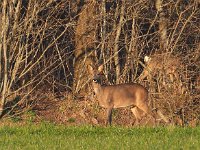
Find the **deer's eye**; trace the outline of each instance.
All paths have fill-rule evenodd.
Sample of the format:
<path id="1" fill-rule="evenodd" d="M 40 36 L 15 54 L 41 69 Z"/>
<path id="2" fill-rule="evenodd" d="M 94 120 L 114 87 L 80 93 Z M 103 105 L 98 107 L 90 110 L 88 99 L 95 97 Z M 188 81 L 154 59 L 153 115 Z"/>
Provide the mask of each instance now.
<path id="1" fill-rule="evenodd" d="M 91 80 L 95 83 L 97 83 L 99 81 L 96 79 Z"/>

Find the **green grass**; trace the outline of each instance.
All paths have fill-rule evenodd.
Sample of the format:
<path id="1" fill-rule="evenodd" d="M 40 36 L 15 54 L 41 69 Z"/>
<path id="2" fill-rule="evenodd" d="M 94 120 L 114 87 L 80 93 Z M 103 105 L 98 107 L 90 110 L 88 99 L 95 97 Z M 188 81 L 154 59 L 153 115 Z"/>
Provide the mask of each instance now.
<path id="1" fill-rule="evenodd" d="M 136 149 L 143 150 L 150 149 L 154 150 L 159 149 L 164 149 L 168 150 L 175 149 L 181 150 L 179 149 L 192 149 L 190 150 L 200 149 L 200 127 L 192 128 L 188 128 L 170 127 L 166 128 L 162 127 L 154 128 L 134 128 L 112 127 L 94 127 L 90 126 L 76 127 L 62 126 L 50 124 L 43 124 L 37 125 L 14 126 L 12 127 L 4 126 L 0 127 L 0 150 L 27 149 L 39 149 L 43 150 L 48 149 L 48 150 L 59 149 L 74 150 L 79 149 L 88 150 L 104 150 L 111 149 L 116 150 L 121 149 L 125 150 L 130 149 Z"/>

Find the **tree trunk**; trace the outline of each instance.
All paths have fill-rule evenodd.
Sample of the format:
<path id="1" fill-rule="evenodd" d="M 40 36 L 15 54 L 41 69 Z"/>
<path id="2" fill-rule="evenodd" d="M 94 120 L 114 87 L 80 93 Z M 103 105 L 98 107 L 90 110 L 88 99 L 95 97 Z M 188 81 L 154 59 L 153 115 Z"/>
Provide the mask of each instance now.
<path id="1" fill-rule="evenodd" d="M 116 35 L 114 45 L 114 60 L 116 68 L 116 81 L 117 85 L 120 81 L 119 82 L 120 76 L 120 71 L 121 73 L 120 69 L 120 65 L 119 54 L 119 38 L 121 33 L 121 29 L 123 25 L 124 17 L 125 1 L 122 1 L 121 11 L 120 14 L 120 18 L 119 22 L 117 26 Z"/>
<path id="2" fill-rule="evenodd" d="M 74 52 L 75 56 L 74 72 L 73 93 L 76 94 L 84 94 L 88 89 L 88 84 L 87 86 L 88 81 L 88 77 L 89 75 L 87 71 L 87 65 L 94 64 L 94 60 L 96 36 L 95 37 L 96 31 L 96 17 L 95 13 L 96 7 L 96 1 L 90 1 L 85 4 L 84 5 L 80 13 L 77 25 L 76 30 L 75 36 L 76 48 Z"/>
<path id="3" fill-rule="evenodd" d="M 8 30 L 9 22 L 8 16 L 6 11 L 7 7 L 7 0 L 5 0 L 3 1 L 2 16 L 2 30 L 1 37 L 2 45 L 0 45 L 0 55 L 2 62 L 0 65 L 4 65 L 0 67 L 4 69 L 0 70 L 3 72 L 1 82 L 1 95 L 0 112 L 0 116 L 2 116 L 4 110 L 4 106 L 6 101 L 6 95 L 8 91 L 7 87 L 8 83 L 8 55 L 7 38 L 7 34 Z"/>
<path id="4" fill-rule="evenodd" d="M 168 43 L 167 34 L 167 20 L 165 16 L 165 14 L 162 7 L 163 7 L 162 4 L 162 0 L 156 0 L 156 7 L 157 11 L 159 14 L 159 27 L 160 43 L 160 50 L 166 52 L 167 50 Z"/>
<path id="5" fill-rule="evenodd" d="M 129 75 L 130 71 L 132 71 L 131 74 L 133 74 L 134 79 L 135 78 L 137 74 L 137 71 L 133 72 L 133 59 L 137 59 L 138 52 L 137 51 L 137 37 L 136 39 L 137 34 L 136 25 L 135 20 L 136 20 L 134 15 L 133 13 L 132 26 L 131 34 L 131 38 L 130 42 L 129 47 L 126 48 L 127 57 L 126 58 L 126 62 L 125 64 L 122 78 L 126 78 L 128 75 L 128 80 L 130 79 Z M 135 71 L 137 69 L 136 67 Z"/>
<path id="6" fill-rule="evenodd" d="M 102 2 L 101 13 L 101 17 L 102 21 L 101 25 L 102 23 L 101 28 L 101 42 L 102 40 L 101 45 L 101 49 L 100 60 L 104 60 L 103 61 L 105 64 L 105 59 L 104 54 L 105 54 L 104 50 L 105 48 L 105 44 L 106 30 L 106 1 L 104 0 Z"/>

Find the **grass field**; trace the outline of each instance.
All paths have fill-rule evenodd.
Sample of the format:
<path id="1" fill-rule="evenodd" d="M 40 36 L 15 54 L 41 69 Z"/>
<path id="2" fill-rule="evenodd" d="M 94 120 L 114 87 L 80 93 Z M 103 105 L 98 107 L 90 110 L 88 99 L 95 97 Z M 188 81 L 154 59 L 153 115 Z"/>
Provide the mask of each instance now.
<path id="1" fill-rule="evenodd" d="M 145 128 L 146 127 L 140 128 L 107 127 L 94 127 L 90 126 L 76 127 L 62 126 L 50 124 L 43 124 L 38 125 L 10 126 L 0 126 L 0 150 L 27 149 L 39 149 L 43 150 L 48 149 L 48 150 L 59 149 L 74 150 L 78 149 L 91 150 L 106 150 L 111 149 L 115 150 L 120 149 L 126 150 L 127 149 L 134 149 L 138 150 L 151 149 L 153 150 L 158 149 L 164 149 L 168 150 L 175 149 L 189 149 L 194 150 L 200 149 L 200 127 L 192 128 L 169 127 Z"/>

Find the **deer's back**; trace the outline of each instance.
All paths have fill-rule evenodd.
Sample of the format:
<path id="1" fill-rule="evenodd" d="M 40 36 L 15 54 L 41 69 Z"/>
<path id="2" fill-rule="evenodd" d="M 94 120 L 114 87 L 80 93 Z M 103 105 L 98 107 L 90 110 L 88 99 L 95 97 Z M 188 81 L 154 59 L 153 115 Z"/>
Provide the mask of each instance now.
<path id="1" fill-rule="evenodd" d="M 116 85 L 102 86 L 102 90 L 98 98 L 99 102 L 102 107 L 107 107 L 112 106 L 115 108 L 124 107 L 132 105 L 137 105 L 141 103 L 146 102 L 148 97 L 148 91 L 141 85 L 134 83 L 130 83 L 126 84 L 120 84 Z"/>

